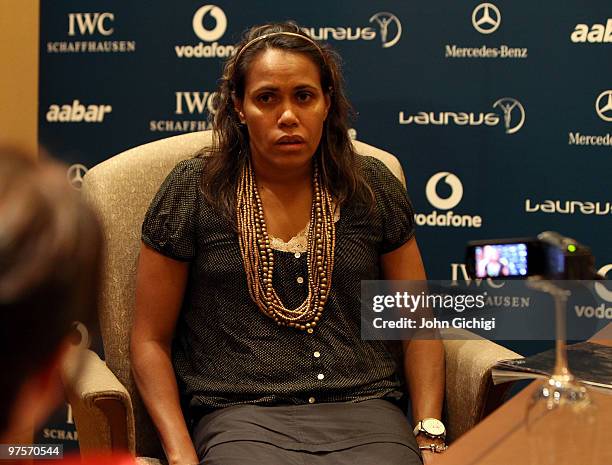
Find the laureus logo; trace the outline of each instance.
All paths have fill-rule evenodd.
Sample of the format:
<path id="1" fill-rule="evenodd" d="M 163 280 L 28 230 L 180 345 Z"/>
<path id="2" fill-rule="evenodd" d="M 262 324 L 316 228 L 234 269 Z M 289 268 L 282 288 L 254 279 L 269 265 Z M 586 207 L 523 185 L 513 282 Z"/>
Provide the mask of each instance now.
<path id="1" fill-rule="evenodd" d="M 401 23 L 395 15 L 387 12 L 380 12 L 373 15 L 369 20 L 370 24 L 374 21 L 379 25 L 380 31 L 380 36 L 383 48 L 388 48 L 393 46 L 401 39 L 402 29 Z"/>
<path id="2" fill-rule="evenodd" d="M 453 208 L 459 204 L 463 196 L 463 185 L 457 176 L 448 172 L 439 172 L 432 176 L 426 184 L 426 196 L 429 202 L 436 208 L 446 210 Z M 437 192 L 438 183 L 442 180 L 450 187 L 451 191 L 450 195 L 444 198 L 440 197 Z"/>
<path id="3" fill-rule="evenodd" d="M 501 23 L 501 14 L 499 9 L 492 3 L 482 3 L 475 8 L 472 13 L 472 24 L 477 31 L 483 34 L 490 34 L 496 31 L 499 27 Z"/>
<path id="4" fill-rule="evenodd" d="M 508 134 L 513 134 L 519 131 L 525 123 L 525 110 L 522 104 L 517 99 L 505 97 L 498 100 L 493 104 L 493 108 L 499 108 L 503 113 L 503 119 L 505 127 L 505 132 Z"/>
<path id="5" fill-rule="evenodd" d="M 463 185 L 459 178 L 454 174 L 449 172 L 438 172 L 431 177 L 426 184 L 425 189 L 426 198 L 433 207 L 439 210 L 446 210 L 445 214 L 434 210 L 428 214 L 420 213 L 415 213 L 415 222 L 420 226 L 461 227 L 481 227 L 482 219 L 480 216 L 463 215 L 456 215 L 451 209 L 459 205 L 463 197 Z M 447 196 L 441 196 L 438 189 L 443 180 L 450 192 Z"/>

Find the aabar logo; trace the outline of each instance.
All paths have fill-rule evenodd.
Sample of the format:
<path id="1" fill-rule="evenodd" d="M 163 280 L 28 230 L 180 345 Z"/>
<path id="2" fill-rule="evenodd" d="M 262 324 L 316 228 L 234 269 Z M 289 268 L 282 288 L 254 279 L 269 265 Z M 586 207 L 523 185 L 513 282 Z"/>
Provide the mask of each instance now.
<path id="1" fill-rule="evenodd" d="M 112 105 L 97 104 L 83 105 L 76 99 L 70 104 L 61 105 L 57 104 L 51 104 L 46 114 L 46 121 L 54 123 L 78 123 L 82 122 L 89 123 L 102 123 L 107 115 L 112 112 Z"/>
<path id="2" fill-rule="evenodd" d="M 576 24 L 574 31 L 571 33 L 570 38 L 571 42 L 576 43 L 612 43 L 612 19 L 608 18 L 606 24 L 593 24 L 590 26 L 586 24 Z"/>
<path id="3" fill-rule="evenodd" d="M 472 13 L 472 24 L 477 31 L 483 34 L 490 34 L 496 31 L 499 27 L 501 23 L 501 14 L 499 9 L 492 3 L 482 3 L 475 8 Z"/>
<path id="4" fill-rule="evenodd" d="M 81 35 L 92 35 L 97 33 L 106 36 L 110 36 L 114 31 L 112 24 L 115 18 L 114 14 L 110 12 L 97 12 L 93 13 L 69 13 L 68 16 L 69 21 L 68 36 L 74 36 L 78 33 Z"/>
<path id="5" fill-rule="evenodd" d="M 426 184 L 425 191 L 426 198 L 433 207 L 439 210 L 448 210 L 443 214 L 434 209 L 430 214 L 420 213 L 415 213 L 415 222 L 420 226 L 462 227 L 481 227 L 483 219 L 479 216 L 461 215 L 456 215 L 451 209 L 457 206 L 461 201 L 463 197 L 463 185 L 458 177 L 452 173 L 448 172 L 438 172 L 431 177 Z M 438 189 L 443 180 L 447 188 L 451 190 L 447 195 L 441 195 Z"/>
<path id="6" fill-rule="evenodd" d="M 224 11 L 218 5 L 207 4 L 197 9 L 192 18 L 192 26 L 194 34 L 202 41 L 195 45 L 175 45 L 175 52 L 178 58 L 225 58 L 235 54 L 235 47 L 232 45 L 221 45 L 217 41 L 223 37 L 227 29 L 228 23 L 227 17 Z M 210 29 L 205 26 L 205 20 L 208 15 L 213 20 L 215 25 Z"/>

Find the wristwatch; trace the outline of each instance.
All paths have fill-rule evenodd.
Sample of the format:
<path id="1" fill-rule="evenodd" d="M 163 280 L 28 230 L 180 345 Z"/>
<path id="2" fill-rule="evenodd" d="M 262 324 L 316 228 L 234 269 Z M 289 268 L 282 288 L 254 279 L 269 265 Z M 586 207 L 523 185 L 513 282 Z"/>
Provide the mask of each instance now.
<path id="1" fill-rule="evenodd" d="M 414 435 L 416 436 L 421 433 L 422 433 L 427 437 L 435 439 L 440 439 L 444 440 L 446 435 L 446 430 L 444 425 L 441 421 L 434 418 L 425 418 L 417 423 L 413 431 Z"/>

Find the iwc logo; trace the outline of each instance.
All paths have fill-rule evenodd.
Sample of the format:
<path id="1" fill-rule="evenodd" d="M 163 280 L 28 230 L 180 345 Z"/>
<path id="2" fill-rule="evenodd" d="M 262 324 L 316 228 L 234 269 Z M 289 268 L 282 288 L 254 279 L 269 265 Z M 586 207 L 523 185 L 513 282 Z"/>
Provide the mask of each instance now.
<path id="1" fill-rule="evenodd" d="M 67 17 L 68 27 L 67 33 L 69 40 L 53 41 L 46 42 L 47 53 L 115 53 L 135 52 L 136 48 L 136 42 L 129 40 L 108 40 L 115 33 L 115 23 L 116 17 L 113 12 L 106 11 L 104 12 L 88 12 L 68 13 Z"/>
<path id="2" fill-rule="evenodd" d="M 415 213 L 415 222 L 420 226 L 457 227 L 474 227 L 479 228 L 482 224 L 482 219 L 480 216 L 460 215 L 455 215 L 451 209 L 459 205 L 463 197 L 463 185 L 460 180 L 455 174 L 448 172 L 438 172 L 431 177 L 426 184 L 425 191 L 426 198 L 433 207 L 439 210 L 447 210 L 444 214 L 435 210 L 428 214 L 420 213 Z M 446 185 L 447 194 L 443 195 L 439 192 L 442 182 Z"/>
<path id="3" fill-rule="evenodd" d="M 232 45 L 222 45 L 217 42 L 223 37 L 227 29 L 228 23 L 227 17 L 225 13 L 219 6 L 208 4 L 196 10 L 192 19 L 192 26 L 194 34 L 202 41 L 195 45 L 175 45 L 175 52 L 178 58 L 225 58 L 235 54 L 235 47 Z M 209 23 L 207 18 L 210 17 L 214 25 L 211 29 L 204 25 Z"/>
<path id="4" fill-rule="evenodd" d="M 472 24 L 477 31 L 483 34 L 490 34 L 496 31 L 499 27 L 501 23 L 501 14 L 499 9 L 492 3 L 482 3 L 475 8 L 472 13 Z"/>
<path id="5" fill-rule="evenodd" d="M 217 92 L 211 91 L 176 91 L 174 94 L 174 114 L 173 118 L 153 120 L 149 121 L 149 128 L 150 132 L 174 132 L 178 133 L 200 131 L 211 129 L 211 124 L 208 118 L 217 112 L 218 96 Z"/>

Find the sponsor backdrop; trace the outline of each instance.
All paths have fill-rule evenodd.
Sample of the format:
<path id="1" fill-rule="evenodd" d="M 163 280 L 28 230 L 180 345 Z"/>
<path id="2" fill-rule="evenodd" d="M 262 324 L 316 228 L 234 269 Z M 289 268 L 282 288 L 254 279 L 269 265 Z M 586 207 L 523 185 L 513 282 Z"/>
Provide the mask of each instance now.
<path id="1" fill-rule="evenodd" d="M 418 239 L 430 279 L 465 279 L 464 244 L 471 239 L 534 235 L 545 230 L 555 230 L 592 246 L 600 271 L 609 274 L 612 267 L 610 178 L 612 171 L 612 12 L 609 0 L 552 2 L 472 1 L 314 1 L 281 3 L 269 1 L 184 0 L 173 5 L 161 0 L 149 1 L 66 0 L 41 2 L 39 142 L 71 165 L 68 176 L 77 189 L 87 169 L 119 152 L 147 142 L 182 133 L 207 129 L 207 116 L 215 110 L 212 98 L 223 62 L 244 29 L 254 24 L 295 18 L 313 38 L 331 43 L 342 54 L 349 95 L 358 113 L 352 132 L 358 139 L 387 150 L 399 157 L 407 176 L 409 193 L 415 205 Z M 75 439 L 69 411 L 41 433 L 45 441 Z"/>

